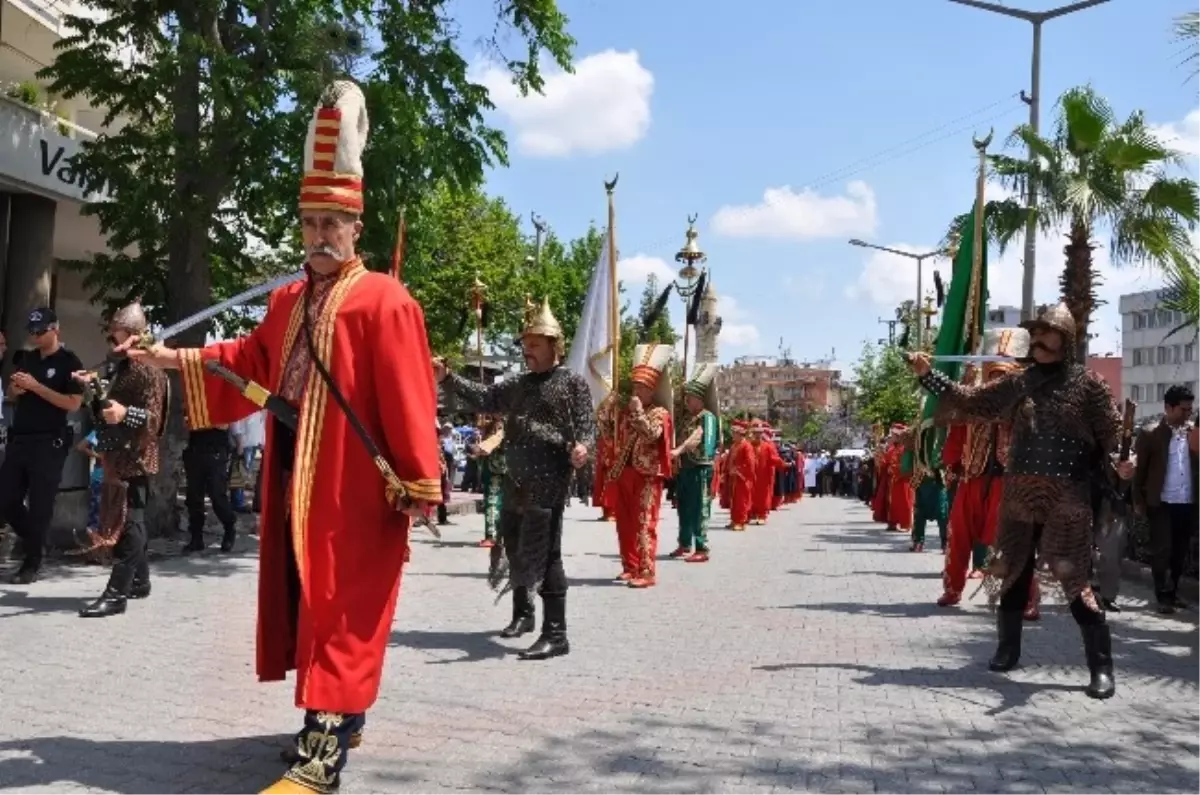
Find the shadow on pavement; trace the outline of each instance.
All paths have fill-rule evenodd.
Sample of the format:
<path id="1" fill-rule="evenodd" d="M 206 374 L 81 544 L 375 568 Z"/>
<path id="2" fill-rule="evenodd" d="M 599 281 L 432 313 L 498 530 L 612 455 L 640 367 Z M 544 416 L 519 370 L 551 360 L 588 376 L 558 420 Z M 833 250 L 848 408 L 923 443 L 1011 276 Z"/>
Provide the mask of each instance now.
<path id="1" fill-rule="evenodd" d="M 424 630 L 393 631 L 389 640 L 389 646 L 427 652 L 457 652 L 458 656 L 451 658 L 426 658 L 425 664 L 440 665 L 478 662 L 508 657 L 520 650 L 502 645 L 498 642 L 498 630 L 463 632 Z M 532 643 L 532 635 L 528 643 Z"/>
<path id="2" fill-rule="evenodd" d="M 290 735 L 266 735 L 197 742 L 144 741 L 101 741 L 64 737 L 39 737 L 0 743 L 0 780 L 0 786 L 17 790 L 43 788 L 54 791 L 64 782 L 71 782 L 90 789 L 144 795 L 155 793 L 210 792 L 256 792 L 277 780 L 284 770 L 277 755 L 290 739 Z M 204 781 L 196 781 L 197 769 L 211 772 Z"/>

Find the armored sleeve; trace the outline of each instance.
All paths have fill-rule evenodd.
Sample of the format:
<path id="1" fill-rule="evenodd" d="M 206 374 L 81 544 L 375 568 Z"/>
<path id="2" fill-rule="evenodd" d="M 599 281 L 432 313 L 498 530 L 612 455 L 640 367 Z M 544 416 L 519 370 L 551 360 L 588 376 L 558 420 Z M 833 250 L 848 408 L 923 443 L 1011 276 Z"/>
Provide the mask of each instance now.
<path id="1" fill-rule="evenodd" d="M 1012 373 L 1001 379 L 976 387 L 968 387 L 958 383 L 939 371 L 933 369 L 919 378 L 920 385 L 937 398 L 938 402 L 933 421 L 938 425 L 948 425 L 966 422 L 993 422 L 1001 420 L 1013 409 L 1020 398 L 1024 372 Z"/>
<path id="2" fill-rule="evenodd" d="M 570 379 L 570 385 L 568 397 L 570 405 L 570 421 L 573 425 L 573 436 L 576 442 L 584 446 L 590 451 L 593 447 L 597 430 L 592 403 L 591 393 L 586 381 L 577 376 Z"/>
<path id="3" fill-rule="evenodd" d="M 515 379 L 490 385 L 481 384 L 454 373 L 448 373 L 441 385 L 466 405 L 467 410 L 479 413 L 506 413 L 511 409 L 512 397 L 517 380 Z"/>
<path id="4" fill-rule="evenodd" d="M 1122 416 L 1117 410 L 1107 383 L 1101 379 L 1089 373 L 1088 378 L 1090 394 L 1086 409 L 1090 415 L 1089 420 L 1098 449 L 1107 454 L 1117 450 L 1120 441 L 1122 429 Z"/>

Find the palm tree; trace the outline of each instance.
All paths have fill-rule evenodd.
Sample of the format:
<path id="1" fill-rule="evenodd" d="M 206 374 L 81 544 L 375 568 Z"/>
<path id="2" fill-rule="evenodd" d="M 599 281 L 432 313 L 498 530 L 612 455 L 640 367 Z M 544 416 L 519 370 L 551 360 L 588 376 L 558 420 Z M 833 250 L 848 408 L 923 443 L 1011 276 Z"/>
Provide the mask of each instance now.
<path id="1" fill-rule="evenodd" d="M 1167 167 L 1182 165 L 1182 155 L 1159 140 L 1146 124 L 1140 111 L 1119 123 L 1108 103 L 1088 86 L 1068 90 L 1057 103 L 1057 117 L 1051 137 L 1043 138 L 1024 124 L 1014 131 L 1009 144 L 1018 143 L 1035 153 L 1032 162 L 1007 155 L 990 156 L 991 171 L 1003 186 L 1024 196 L 1030 181 L 1036 184 L 1041 200 L 1036 212 L 1038 228 L 1045 233 L 1066 233 L 1065 264 L 1060 280 L 1062 296 L 1072 311 L 1077 327 L 1080 359 L 1086 358 L 1089 320 L 1096 303 L 1094 289 L 1097 278 L 1093 262 L 1094 234 L 1099 225 L 1111 229 L 1110 254 L 1114 265 L 1152 265 L 1161 269 L 1169 280 L 1196 273 L 1196 254 L 1189 235 L 1200 219 L 1200 195 L 1193 179 L 1169 175 Z M 987 203 L 984 220 L 990 238 L 1002 249 L 1022 232 L 1029 210 L 1013 200 Z M 961 230 L 964 219 L 959 218 L 951 228 Z"/>
<path id="2" fill-rule="evenodd" d="M 1196 66 L 1200 66 L 1200 12 L 1191 12 L 1176 17 L 1173 24 L 1175 41 L 1185 43 L 1186 56 L 1183 60 L 1182 65 L 1193 64 L 1189 79 L 1196 76 Z"/>

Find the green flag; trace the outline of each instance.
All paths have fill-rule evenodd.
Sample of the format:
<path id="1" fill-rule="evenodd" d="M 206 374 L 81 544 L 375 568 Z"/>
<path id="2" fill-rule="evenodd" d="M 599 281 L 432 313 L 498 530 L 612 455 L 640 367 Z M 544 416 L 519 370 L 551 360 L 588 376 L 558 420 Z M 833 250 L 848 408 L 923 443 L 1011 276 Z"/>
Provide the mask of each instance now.
<path id="1" fill-rule="evenodd" d="M 980 256 L 977 270 L 975 266 L 975 210 L 966 215 L 960 230 L 961 245 L 954 259 L 949 289 L 942 309 L 940 326 L 933 348 L 933 356 L 969 355 L 972 339 L 981 339 L 987 299 L 987 253 L 986 230 L 979 242 Z M 924 393 L 920 421 L 920 459 L 914 461 L 912 452 L 905 453 L 901 471 L 912 473 L 916 464 L 927 465 L 938 462 L 946 433 L 945 429 L 933 429 L 932 420 L 937 407 L 937 397 Z M 961 362 L 935 362 L 934 367 L 955 381 L 960 380 L 962 368 Z"/>

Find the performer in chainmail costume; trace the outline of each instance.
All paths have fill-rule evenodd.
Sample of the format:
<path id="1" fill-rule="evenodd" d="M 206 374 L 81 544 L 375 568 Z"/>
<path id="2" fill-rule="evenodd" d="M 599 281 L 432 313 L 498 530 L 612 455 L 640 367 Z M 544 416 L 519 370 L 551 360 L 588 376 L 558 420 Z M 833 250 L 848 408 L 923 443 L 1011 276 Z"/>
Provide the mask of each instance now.
<path id="1" fill-rule="evenodd" d="M 157 474 L 159 465 L 158 438 L 165 422 L 168 394 L 165 374 L 141 362 L 122 357 L 109 362 L 107 377 L 109 383 L 106 399 L 99 406 L 97 445 L 104 471 L 100 511 L 100 527 L 88 549 L 111 545 L 114 561 L 108 584 L 100 597 L 79 612 L 81 617 L 107 617 L 125 612 L 128 598 L 141 599 L 149 596 L 150 588 L 145 511 L 149 489 L 149 477 Z M 115 348 L 131 335 L 146 333 L 147 323 L 142 307 L 135 303 L 116 311 L 108 325 L 108 341 Z M 92 373 L 78 373 L 75 377 L 84 382 L 94 379 Z"/>
<path id="2" fill-rule="evenodd" d="M 469 410 L 504 416 L 506 470 L 503 483 L 498 545 L 492 548 L 492 568 L 489 579 L 495 589 L 504 578 L 503 563 L 508 563 L 507 580 L 501 595 L 511 587 L 513 595 L 512 622 L 500 632 L 503 637 L 518 637 L 534 630 L 535 614 L 531 594 L 536 589 L 542 597 L 544 617 L 540 638 L 519 659 L 540 660 L 568 654 L 565 611 L 567 586 L 562 560 L 562 521 L 572 473 L 586 462 L 595 437 L 594 408 L 586 380 L 560 366 L 563 353 L 563 333 L 546 300 L 539 309 L 527 303 L 525 325 L 520 340 L 529 373 L 487 387 L 447 371 L 444 362 L 434 361 L 435 374 L 446 390 L 453 393 Z"/>
<path id="3" fill-rule="evenodd" d="M 931 369 L 928 355 L 912 354 L 909 362 L 925 388 L 939 396 L 938 423 L 1013 421 L 998 535 L 987 576 L 999 584 L 998 650 L 988 666 L 994 671 L 1007 671 L 1018 665 L 1021 648 L 1022 616 L 1035 568 L 1035 552 L 1060 584 L 1081 631 L 1091 678 L 1086 692 L 1093 698 L 1108 698 L 1115 692 L 1110 635 L 1103 609 L 1089 585 L 1092 536 L 1091 478 L 1104 458 L 1116 448 L 1121 424 L 1107 385 L 1074 360 L 1077 327 L 1066 304 L 1061 304 L 1022 326 L 1031 332 L 1033 366 L 976 388 L 966 387 Z"/>

